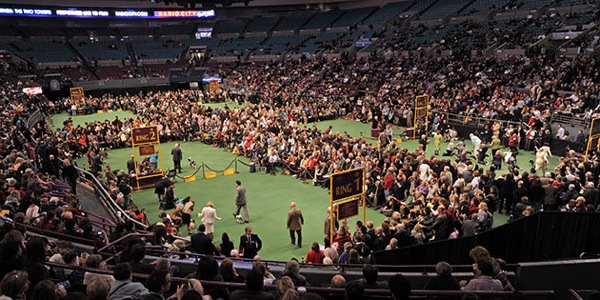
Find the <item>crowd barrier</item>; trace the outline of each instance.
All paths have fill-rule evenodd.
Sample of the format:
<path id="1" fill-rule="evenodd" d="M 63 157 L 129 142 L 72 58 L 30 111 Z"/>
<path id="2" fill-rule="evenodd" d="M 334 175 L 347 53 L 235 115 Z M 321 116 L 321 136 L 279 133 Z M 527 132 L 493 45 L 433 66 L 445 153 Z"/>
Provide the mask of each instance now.
<path id="1" fill-rule="evenodd" d="M 492 122 L 499 121 L 502 128 L 507 128 L 510 124 L 514 127 L 521 125 L 521 123 L 512 121 L 500 120 L 470 116 L 466 122 L 465 121 L 466 116 L 459 114 L 455 114 L 436 110 L 432 110 L 432 113 L 437 113 L 444 114 L 448 124 L 454 127 L 458 133 L 460 139 L 466 140 L 470 139 L 469 134 L 479 132 L 483 129 L 485 124 Z M 553 155 L 561 156 L 565 156 L 569 150 L 574 150 L 578 152 L 582 152 L 582 145 L 569 141 L 552 138 L 550 145 Z M 525 145 L 525 139 L 521 138 L 521 146 Z"/>
<path id="2" fill-rule="evenodd" d="M 597 253 L 600 248 L 600 236 L 597 230 L 600 226 L 600 213 L 578 213 L 540 212 L 471 237 L 466 237 L 401 248 L 396 250 L 380 251 L 373 254 L 376 263 L 393 265 L 410 264 L 435 264 L 442 260 L 446 261 L 452 264 L 465 264 L 472 263 L 472 259 L 468 256 L 469 250 L 478 245 L 493 250 L 492 255 L 501 258 L 510 263 L 544 261 L 567 258 L 576 258 L 583 252 L 592 252 Z"/>

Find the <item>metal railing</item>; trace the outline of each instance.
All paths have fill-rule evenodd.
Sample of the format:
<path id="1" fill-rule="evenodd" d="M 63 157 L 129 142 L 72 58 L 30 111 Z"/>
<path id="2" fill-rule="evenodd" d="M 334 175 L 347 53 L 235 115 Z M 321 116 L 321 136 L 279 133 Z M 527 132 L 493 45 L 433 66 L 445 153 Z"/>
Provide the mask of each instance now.
<path id="1" fill-rule="evenodd" d="M 510 125 L 517 126 L 522 123 L 518 122 L 503 120 L 479 117 L 477 116 L 457 114 L 435 109 L 430 110 L 430 114 L 437 114 L 444 115 L 449 125 L 459 125 L 474 126 L 478 128 L 483 128 L 485 124 L 490 123 L 496 122 L 500 122 L 501 128 L 506 128 Z"/>
<path id="2" fill-rule="evenodd" d="M 101 201 L 115 220 L 126 221 L 130 221 L 141 228 L 146 228 L 149 226 L 142 223 L 133 218 L 131 218 L 127 212 L 126 212 L 111 198 L 109 193 L 103 185 L 92 173 L 77 166 L 76 167 L 79 174 L 79 179 L 83 181 L 91 183 L 91 184 L 96 192 L 96 194 Z"/>
<path id="3" fill-rule="evenodd" d="M 127 221 L 131 221 L 139 227 L 142 228 L 147 228 L 148 226 L 132 218 L 113 201 L 105 187 L 103 186 L 93 174 L 77 166 L 75 166 L 81 181 L 88 182 L 92 185 L 98 197 L 112 216 L 114 220 Z M 36 109 L 30 116 L 27 121 L 28 126 L 33 126 L 38 122 L 48 118 L 46 115 L 41 109 Z M 97 219 L 94 224 L 100 225 L 104 228 L 107 226 L 116 226 L 114 222 L 111 220 L 90 212 L 85 212 L 89 215 Z M 35 145 L 38 143 L 31 137 L 31 142 Z M 64 160 L 59 157 L 60 164 L 64 164 Z"/>
<path id="4" fill-rule="evenodd" d="M 29 232 L 40 234 L 51 238 L 55 238 L 67 240 L 78 243 L 86 245 L 95 245 L 95 241 L 91 239 L 87 239 L 82 237 L 76 236 L 71 235 L 56 231 L 46 230 L 35 227 L 28 224 L 20 223 L 16 222 L 10 218 L 0 215 L 0 219 L 5 222 L 9 222 L 10 223 L 15 224 L 24 228 Z"/>

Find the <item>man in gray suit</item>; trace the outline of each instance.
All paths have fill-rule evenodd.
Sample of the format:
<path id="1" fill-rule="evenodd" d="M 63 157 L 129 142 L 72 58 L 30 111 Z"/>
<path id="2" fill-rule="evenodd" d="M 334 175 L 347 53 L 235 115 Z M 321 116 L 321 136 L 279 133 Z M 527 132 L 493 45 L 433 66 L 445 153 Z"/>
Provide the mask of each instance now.
<path id="1" fill-rule="evenodd" d="M 241 181 L 237 180 L 236 183 L 236 194 L 235 203 L 237 207 L 237 211 L 233 214 L 234 218 L 238 215 L 240 214 L 240 210 L 243 209 L 244 215 L 244 219 L 245 223 L 249 223 L 249 217 L 247 208 L 246 189 L 245 187 L 241 185 Z"/>

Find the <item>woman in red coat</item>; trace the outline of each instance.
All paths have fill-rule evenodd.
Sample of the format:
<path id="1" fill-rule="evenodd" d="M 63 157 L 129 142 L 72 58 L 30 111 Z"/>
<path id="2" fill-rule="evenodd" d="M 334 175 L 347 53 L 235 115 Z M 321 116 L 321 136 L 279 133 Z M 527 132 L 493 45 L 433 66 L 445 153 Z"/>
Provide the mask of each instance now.
<path id="1" fill-rule="evenodd" d="M 320 246 L 317 242 L 313 242 L 311 249 L 307 254 L 307 255 L 305 259 L 305 263 L 318 264 L 322 264 L 325 256 L 324 251 L 320 250 Z"/>

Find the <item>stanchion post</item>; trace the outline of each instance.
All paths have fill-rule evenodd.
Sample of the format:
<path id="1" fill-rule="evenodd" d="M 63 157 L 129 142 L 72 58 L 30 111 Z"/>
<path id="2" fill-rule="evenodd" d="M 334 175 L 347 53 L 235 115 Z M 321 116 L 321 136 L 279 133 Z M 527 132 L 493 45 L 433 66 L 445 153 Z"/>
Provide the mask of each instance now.
<path id="1" fill-rule="evenodd" d="M 205 170 L 205 165 L 203 161 L 202 163 L 202 169 L 203 175 L 202 179 L 206 179 Z"/>
<path id="2" fill-rule="evenodd" d="M 235 169 L 235 174 L 239 174 L 238 169 L 238 164 L 237 166 L 238 160 L 237 156 L 234 161 L 235 161 L 234 167 Z"/>

